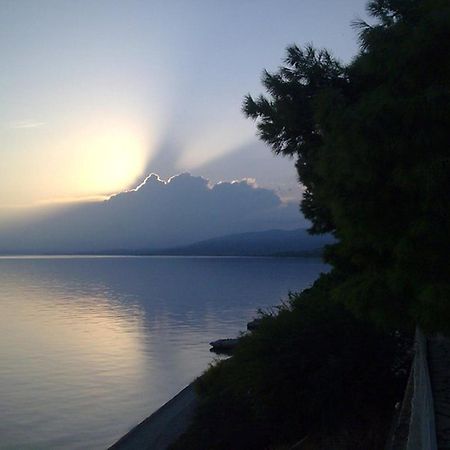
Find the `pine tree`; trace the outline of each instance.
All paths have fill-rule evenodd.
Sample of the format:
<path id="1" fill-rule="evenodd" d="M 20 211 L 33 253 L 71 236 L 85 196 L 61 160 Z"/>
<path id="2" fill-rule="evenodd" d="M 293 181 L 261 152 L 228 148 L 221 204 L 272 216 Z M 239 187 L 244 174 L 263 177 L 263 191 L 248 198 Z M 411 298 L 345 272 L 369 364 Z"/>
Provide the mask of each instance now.
<path id="1" fill-rule="evenodd" d="M 395 325 L 419 323 L 427 329 L 450 331 L 450 263 L 448 255 L 450 247 L 450 149 L 448 136 L 450 128 L 450 3 L 446 0 L 378 0 L 368 3 L 368 11 L 375 20 L 375 24 L 357 23 L 361 50 L 350 64 L 343 66 L 326 51 L 308 47 L 301 49 L 295 46 L 288 48 L 284 66 L 275 74 L 264 73 L 263 82 L 268 94 L 254 99 L 250 96 L 245 97 L 243 109 L 246 115 L 256 120 L 260 137 L 271 146 L 275 153 L 295 157 L 299 180 L 305 187 L 301 208 L 304 214 L 312 222 L 311 233 L 333 232 L 338 242 L 328 250 L 327 258 L 342 281 L 334 292 L 335 297 L 348 303 L 360 314 L 369 315 L 381 322 Z"/>

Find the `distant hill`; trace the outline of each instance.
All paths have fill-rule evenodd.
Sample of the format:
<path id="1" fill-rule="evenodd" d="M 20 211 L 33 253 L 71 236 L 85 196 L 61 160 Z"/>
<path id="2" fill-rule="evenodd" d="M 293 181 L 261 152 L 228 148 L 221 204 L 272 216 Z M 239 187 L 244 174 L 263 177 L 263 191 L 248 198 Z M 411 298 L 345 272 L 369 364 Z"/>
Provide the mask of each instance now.
<path id="1" fill-rule="evenodd" d="M 324 246 L 333 242 L 333 238 L 329 235 L 317 236 L 312 236 L 304 229 L 298 229 L 294 230 L 271 230 L 259 232 L 252 232 L 228 235 L 197 242 L 189 245 L 159 250 L 155 251 L 143 252 L 149 254 L 169 255 L 226 256 L 315 256 L 321 254 Z"/>
<path id="2" fill-rule="evenodd" d="M 17 252 L 0 252 L 0 255 L 19 255 L 23 254 L 56 255 L 61 254 L 84 255 L 141 255 L 196 256 L 321 256 L 324 246 L 333 242 L 334 238 L 329 235 L 310 235 L 306 229 L 284 230 L 275 229 L 266 231 L 240 233 L 222 236 L 196 242 L 188 245 L 164 248 L 133 248 L 119 248 L 102 251 L 88 250 L 73 252 L 59 252 L 55 251 L 39 252 L 32 250 Z"/>

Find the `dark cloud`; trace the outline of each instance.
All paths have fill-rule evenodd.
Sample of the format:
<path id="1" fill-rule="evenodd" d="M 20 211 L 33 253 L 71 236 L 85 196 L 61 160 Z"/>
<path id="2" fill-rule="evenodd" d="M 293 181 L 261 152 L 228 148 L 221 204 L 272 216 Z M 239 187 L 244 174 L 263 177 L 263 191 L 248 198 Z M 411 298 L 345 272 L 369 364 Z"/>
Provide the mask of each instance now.
<path id="1" fill-rule="evenodd" d="M 208 180 L 185 173 L 171 178 L 166 182 L 153 173 L 136 189 L 119 193 L 104 201 L 67 206 L 41 218 L 19 224 L 0 233 L 0 251 L 97 251 L 113 249 L 134 249 L 167 247 L 185 244 L 226 234 L 275 228 L 291 229 L 306 226 L 305 222 L 294 203 L 283 203 L 273 191 L 258 187 L 247 180 L 210 184 Z"/>

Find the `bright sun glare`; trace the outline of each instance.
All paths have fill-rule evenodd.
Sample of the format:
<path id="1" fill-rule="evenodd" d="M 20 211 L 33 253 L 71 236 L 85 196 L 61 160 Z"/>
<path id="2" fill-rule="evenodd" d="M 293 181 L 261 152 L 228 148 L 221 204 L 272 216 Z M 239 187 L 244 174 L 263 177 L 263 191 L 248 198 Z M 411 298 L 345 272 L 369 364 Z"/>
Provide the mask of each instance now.
<path id="1" fill-rule="evenodd" d="M 82 194 L 103 194 L 115 192 L 124 189 L 138 177 L 144 166 L 147 152 L 145 140 L 141 138 L 139 133 L 129 127 L 121 126 L 113 126 L 91 133 L 83 134 L 77 144 L 78 150 L 78 161 L 75 173 L 77 189 Z"/>
<path id="2" fill-rule="evenodd" d="M 155 131 L 142 121 L 124 118 L 112 118 L 99 114 L 81 122 L 70 123 L 66 128 L 60 126 L 61 131 L 56 132 L 48 125 L 39 129 L 15 131 L 14 137 L 17 141 L 19 151 L 9 153 L 4 164 L 8 164 L 12 169 L 2 174 L 3 188 L 0 192 L 0 208 L 9 206 L 15 207 L 35 205 L 45 203 L 58 203 L 92 199 L 115 193 L 131 187 L 142 176 L 155 143 Z M 44 136 L 41 140 L 36 138 L 39 132 Z M 27 158 L 22 157 L 26 150 Z"/>

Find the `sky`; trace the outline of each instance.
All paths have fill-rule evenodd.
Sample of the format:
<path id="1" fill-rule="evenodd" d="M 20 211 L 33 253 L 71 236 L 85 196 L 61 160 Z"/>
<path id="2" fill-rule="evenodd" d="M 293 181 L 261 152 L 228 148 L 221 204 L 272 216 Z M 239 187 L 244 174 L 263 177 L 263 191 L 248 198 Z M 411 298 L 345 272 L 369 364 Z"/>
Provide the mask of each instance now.
<path id="1" fill-rule="evenodd" d="M 365 15 L 365 0 L 171 0 L 96 0 L 90 1 L 60 0 L 0 0 L 0 54 L 4 70 L 0 73 L 0 221 L 4 221 L 31 206 L 103 199 L 113 194 L 135 188 L 152 172 L 166 179 L 183 172 L 205 177 L 213 183 L 245 178 L 255 179 L 260 187 L 271 189 L 284 201 L 298 201 L 300 197 L 293 161 L 273 156 L 270 151 L 256 136 L 255 124 L 243 116 L 241 109 L 243 97 L 248 93 L 257 95 L 263 92 L 260 80 L 263 69 L 275 70 L 282 64 L 285 48 L 294 43 L 327 47 L 343 62 L 349 61 L 357 52 L 356 32 L 350 26 L 352 21 Z"/>

